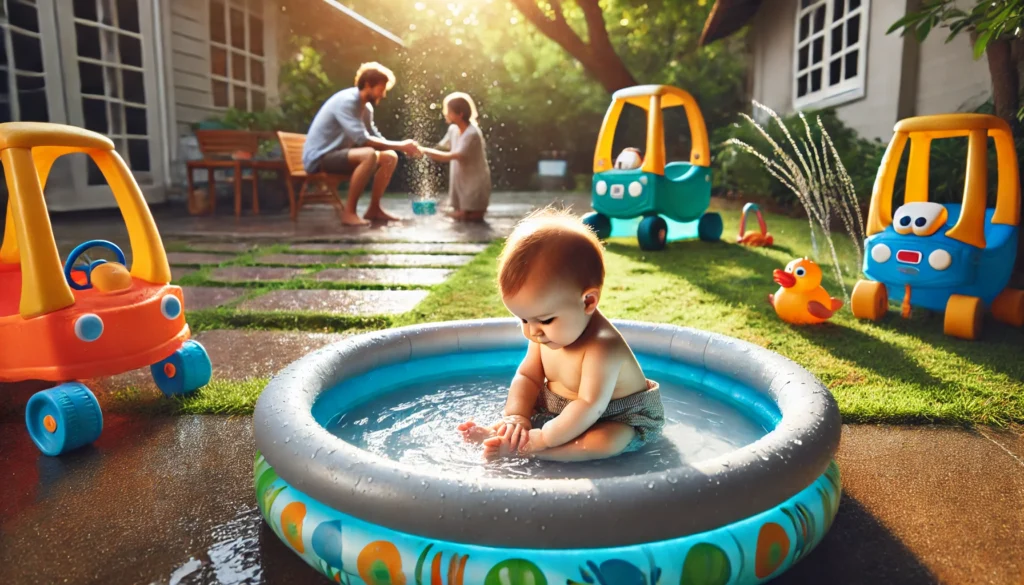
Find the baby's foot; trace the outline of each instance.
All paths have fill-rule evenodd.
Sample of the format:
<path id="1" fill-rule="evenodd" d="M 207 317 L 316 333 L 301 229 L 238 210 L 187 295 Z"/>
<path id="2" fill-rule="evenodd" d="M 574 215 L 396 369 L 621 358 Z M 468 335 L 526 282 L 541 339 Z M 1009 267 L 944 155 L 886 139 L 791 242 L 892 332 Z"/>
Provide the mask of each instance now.
<path id="1" fill-rule="evenodd" d="M 472 421 L 467 421 L 457 426 L 458 431 L 462 434 L 464 441 L 475 443 L 481 443 L 495 435 L 495 431 L 489 427 L 478 425 Z"/>
<path id="2" fill-rule="evenodd" d="M 495 460 L 501 458 L 509 457 L 513 455 L 510 442 L 505 438 L 501 436 L 493 436 L 482 441 L 484 449 L 483 454 L 484 459 L 489 460 Z"/>

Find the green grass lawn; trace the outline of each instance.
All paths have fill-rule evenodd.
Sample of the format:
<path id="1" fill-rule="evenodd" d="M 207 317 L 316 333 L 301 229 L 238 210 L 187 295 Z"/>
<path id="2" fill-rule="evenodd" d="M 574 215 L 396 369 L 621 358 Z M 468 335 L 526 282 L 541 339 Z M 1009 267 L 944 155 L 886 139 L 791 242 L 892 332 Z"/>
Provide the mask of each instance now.
<path id="1" fill-rule="evenodd" d="M 606 247 L 607 277 L 600 309 L 611 318 L 661 322 L 704 329 L 750 341 L 784 355 L 809 369 L 833 391 L 846 422 L 926 422 L 1002 424 L 1024 420 L 1024 333 L 986 317 L 982 340 L 970 342 L 944 336 L 942 315 L 916 310 L 910 320 L 901 319 L 896 308 L 879 323 L 856 320 L 847 305 L 826 325 L 794 327 L 778 319 L 765 297 L 777 289 L 770 274 L 795 257 L 813 254 L 807 220 L 768 215 L 766 219 L 777 245 L 774 249 L 750 248 L 729 243 L 737 234 L 739 211 L 724 211 L 725 229 L 722 243 L 686 242 L 672 243 L 662 252 L 643 252 L 633 240 L 611 240 Z M 497 295 L 495 285 L 495 260 L 502 242 L 496 243 L 431 293 L 414 311 L 395 320 L 394 325 L 508 315 Z M 851 292 L 856 276 L 854 247 L 846 235 L 835 237 L 841 263 L 849 265 L 847 288 Z M 828 264 L 825 285 L 833 297 L 843 298 Z M 826 263 L 829 256 L 819 237 L 820 263 Z"/>

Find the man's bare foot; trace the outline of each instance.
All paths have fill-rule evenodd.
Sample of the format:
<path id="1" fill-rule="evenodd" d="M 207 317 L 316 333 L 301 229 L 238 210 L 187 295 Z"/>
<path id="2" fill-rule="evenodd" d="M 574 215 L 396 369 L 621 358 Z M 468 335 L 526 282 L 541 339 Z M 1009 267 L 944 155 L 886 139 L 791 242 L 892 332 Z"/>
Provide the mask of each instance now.
<path id="1" fill-rule="evenodd" d="M 339 215 L 343 225 L 356 226 L 365 226 L 370 224 L 370 222 L 361 218 L 356 214 L 343 211 Z"/>
<path id="2" fill-rule="evenodd" d="M 512 452 L 510 443 L 505 437 L 499 436 L 493 436 L 483 441 L 484 450 L 483 455 L 484 459 L 489 460 L 514 456 L 516 454 Z"/>
<path id="3" fill-rule="evenodd" d="M 383 211 L 379 206 L 375 209 L 368 209 L 363 217 L 367 220 L 372 221 L 400 221 L 400 218 Z"/>
<path id="4" fill-rule="evenodd" d="M 481 443 L 487 439 L 495 436 L 495 430 L 489 427 L 478 425 L 472 421 L 468 421 L 458 425 L 457 428 L 465 441 L 475 443 Z"/>

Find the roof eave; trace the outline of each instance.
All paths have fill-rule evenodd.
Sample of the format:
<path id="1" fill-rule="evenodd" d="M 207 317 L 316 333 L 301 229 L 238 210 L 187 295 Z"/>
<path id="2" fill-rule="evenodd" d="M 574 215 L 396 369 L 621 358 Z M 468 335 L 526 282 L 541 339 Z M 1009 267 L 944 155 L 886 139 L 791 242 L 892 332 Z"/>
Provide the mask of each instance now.
<path id="1" fill-rule="evenodd" d="M 401 38 L 359 14 L 350 8 L 345 6 L 336 0 L 324 0 L 325 3 L 346 15 L 379 35 L 403 48 L 405 47 L 404 43 Z"/>
<path id="2" fill-rule="evenodd" d="M 737 32 L 749 22 L 757 12 L 764 0 L 716 0 L 706 21 L 698 46 L 703 47 L 713 42 L 727 37 Z"/>

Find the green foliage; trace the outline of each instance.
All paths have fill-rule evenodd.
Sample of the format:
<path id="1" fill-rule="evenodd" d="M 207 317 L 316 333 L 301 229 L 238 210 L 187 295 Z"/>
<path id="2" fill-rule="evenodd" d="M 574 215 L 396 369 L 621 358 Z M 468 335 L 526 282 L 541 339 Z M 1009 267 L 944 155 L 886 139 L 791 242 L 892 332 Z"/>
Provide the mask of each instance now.
<path id="1" fill-rule="evenodd" d="M 725 143 L 730 139 L 736 139 L 752 146 L 760 152 L 771 152 L 771 146 L 753 126 L 746 122 L 737 122 L 714 132 L 712 138 L 715 188 L 719 190 L 766 196 L 779 205 L 792 209 L 798 208 L 799 202 L 792 192 L 764 170 L 760 160 Z M 820 119 L 852 181 L 859 201 L 865 203 L 869 200 L 874 181 L 885 147 L 881 141 L 864 139 L 840 120 L 833 109 L 804 113 L 808 120 Z M 806 130 L 798 114 L 781 117 L 789 133 L 798 141 L 806 140 Z M 773 123 L 764 127 L 771 137 L 791 158 L 797 155 L 780 127 Z M 821 144 L 821 130 L 816 123 L 809 125 L 813 144 Z"/>
<path id="2" fill-rule="evenodd" d="M 987 46 L 992 40 L 1022 37 L 1021 28 L 1024 23 L 1024 0 L 1001 0 L 997 2 L 979 0 L 971 10 L 959 9 L 957 0 L 929 0 L 923 4 L 919 10 L 908 13 L 889 28 L 887 34 L 902 29 L 902 34 L 913 33 L 919 42 L 923 42 L 934 28 L 949 28 L 948 42 L 965 30 L 977 34 L 974 43 L 974 58 L 978 59 L 984 54 Z"/>

